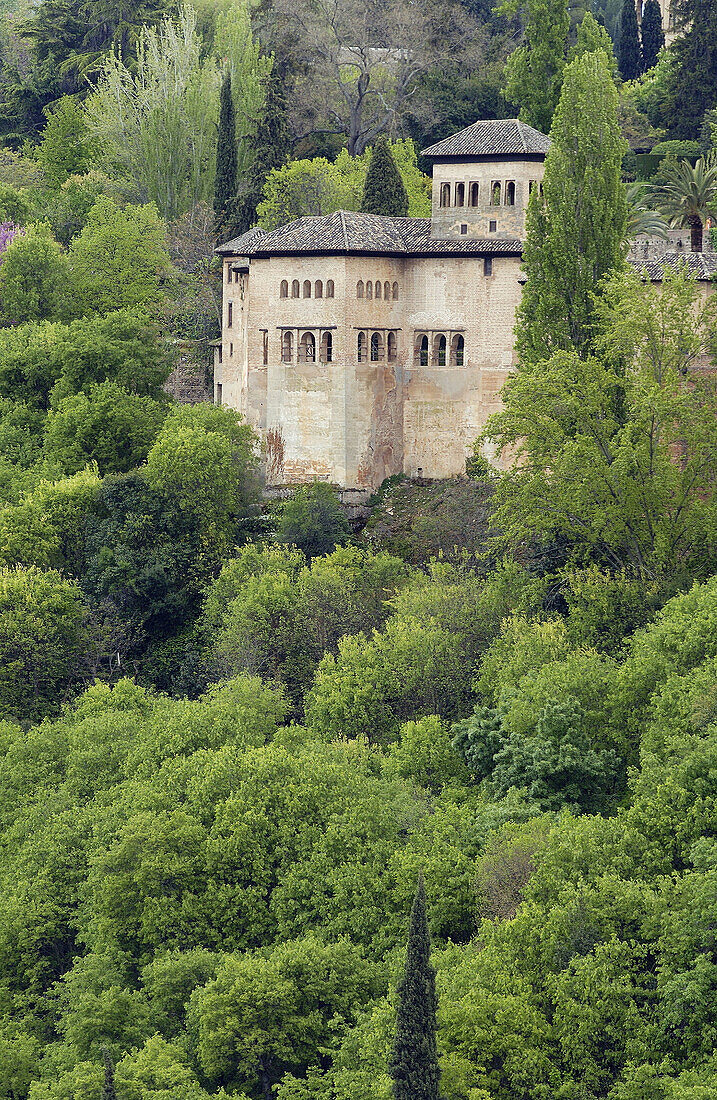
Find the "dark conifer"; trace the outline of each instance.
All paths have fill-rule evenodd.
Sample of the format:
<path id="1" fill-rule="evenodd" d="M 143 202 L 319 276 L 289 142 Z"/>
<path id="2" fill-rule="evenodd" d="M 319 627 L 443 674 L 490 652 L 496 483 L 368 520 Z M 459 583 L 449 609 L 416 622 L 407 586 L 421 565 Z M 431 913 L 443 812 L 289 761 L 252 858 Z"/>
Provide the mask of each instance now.
<path id="1" fill-rule="evenodd" d="M 688 139 L 699 139 L 706 112 L 717 106 L 717 4 L 712 0 L 671 0 L 670 17 L 679 33 L 670 46 L 672 63 L 667 72 L 665 105 L 661 113 L 660 124 L 666 126 L 669 138 Z"/>
<path id="2" fill-rule="evenodd" d="M 380 138 L 373 147 L 365 182 L 361 210 L 367 213 L 390 216 L 405 217 L 408 213 L 408 199 L 401 175 L 396 165 L 386 138 Z"/>
<path id="3" fill-rule="evenodd" d="M 117 1094 L 114 1081 L 114 1067 L 109 1053 L 107 1049 L 103 1048 L 102 1052 L 104 1065 L 104 1081 L 102 1095 L 102 1100 L 117 1100 Z"/>
<path id="4" fill-rule="evenodd" d="M 620 25 L 619 64 L 619 70 L 624 80 L 632 80 L 637 78 L 642 70 L 641 54 L 635 0 L 623 0 Z"/>
<path id="5" fill-rule="evenodd" d="M 276 63 L 267 82 L 267 93 L 263 116 L 259 123 L 254 141 L 255 155 L 247 176 L 239 204 L 237 219 L 237 232 L 244 232 L 256 224 L 256 209 L 261 200 L 265 180 L 271 170 L 282 166 L 290 155 L 292 146 L 289 128 L 284 66 Z"/>
<path id="6" fill-rule="evenodd" d="M 643 13 L 641 29 L 642 43 L 642 60 L 644 72 L 653 67 L 657 62 L 659 50 L 664 46 L 665 38 L 662 23 L 662 15 L 659 0 L 647 0 Z"/>
<path id="7" fill-rule="evenodd" d="M 436 1042 L 436 1025 L 437 999 L 435 989 L 435 972 L 430 963 L 430 938 L 427 920 L 424 881 L 420 875 L 411 915 L 404 976 L 398 987 L 397 1025 L 394 1044 L 389 1066 L 389 1073 L 393 1080 L 393 1095 L 396 1100 L 438 1100 L 439 1069 Z"/>
<path id="8" fill-rule="evenodd" d="M 220 95 L 220 106 L 214 198 L 215 225 L 217 236 L 221 236 L 233 228 L 236 215 L 237 175 L 237 156 L 236 121 L 231 86 L 231 75 L 227 72 L 222 83 Z"/>

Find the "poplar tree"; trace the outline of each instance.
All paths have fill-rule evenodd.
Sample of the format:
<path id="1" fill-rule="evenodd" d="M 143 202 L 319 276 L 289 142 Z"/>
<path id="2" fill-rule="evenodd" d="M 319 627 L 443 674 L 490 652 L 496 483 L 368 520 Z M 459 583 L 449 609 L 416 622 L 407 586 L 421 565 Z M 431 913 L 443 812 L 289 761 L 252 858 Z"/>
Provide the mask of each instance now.
<path id="1" fill-rule="evenodd" d="M 627 213 L 625 193 L 621 178 L 621 161 L 627 146 L 621 135 L 618 119 L 618 97 L 606 52 L 599 50 L 576 58 L 566 69 L 562 92 L 551 132 L 551 148 L 546 158 L 542 192 L 534 188 L 528 209 L 524 263 L 527 278 L 516 325 L 516 346 L 521 366 L 532 365 L 560 350 L 584 350 L 589 346 L 593 324 L 595 290 L 605 274 L 621 265 Z"/>
<path id="2" fill-rule="evenodd" d="M 642 41 L 642 52 L 643 70 L 650 70 L 657 62 L 659 51 L 664 46 L 665 38 L 662 23 L 662 15 L 659 0 L 647 0 L 643 13 L 641 29 Z"/>
<path id="3" fill-rule="evenodd" d="M 435 972 L 430 963 L 430 938 L 426 910 L 424 880 L 420 875 L 410 920 L 404 976 L 398 986 L 398 1000 L 396 1033 L 389 1065 L 389 1073 L 393 1080 L 393 1095 L 396 1100 L 438 1100 L 439 1069 L 436 1042 L 437 999 L 435 989 Z"/>
<path id="4" fill-rule="evenodd" d="M 236 119 L 231 86 L 231 74 L 227 72 L 223 80 L 220 93 L 220 105 L 214 195 L 215 228 L 218 235 L 232 227 L 235 215 L 237 188 L 237 156 Z"/>
<path id="5" fill-rule="evenodd" d="M 618 63 L 621 75 L 625 81 L 636 79 L 641 73 L 642 69 L 641 52 L 635 0 L 623 0 L 620 24 L 620 37 Z"/>
<path id="6" fill-rule="evenodd" d="M 519 107 L 519 118 L 547 134 L 559 98 L 566 58 L 570 22 L 566 0 L 506 0 L 497 11 L 507 17 L 514 17 L 523 10 L 525 14 L 525 43 L 512 52 L 505 65 L 503 94 L 508 101 Z"/>
<path id="7" fill-rule="evenodd" d="M 387 139 L 383 136 L 374 145 L 366 176 L 361 207 L 361 212 L 387 216 L 406 217 L 408 213 L 408 198 L 402 178 L 393 158 Z"/>

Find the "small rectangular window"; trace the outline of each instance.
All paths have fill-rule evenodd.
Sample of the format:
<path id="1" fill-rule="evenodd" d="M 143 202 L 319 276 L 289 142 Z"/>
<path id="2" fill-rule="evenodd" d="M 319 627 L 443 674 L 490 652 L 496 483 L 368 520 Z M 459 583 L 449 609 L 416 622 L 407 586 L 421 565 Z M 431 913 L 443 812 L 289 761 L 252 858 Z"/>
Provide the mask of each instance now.
<path id="1" fill-rule="evenodd" d="M 218 363 L 222 365 L 223 357 L 223 346 L 220 344 L 218 347 Z"/>
<path id="2" fill-rule="evenodd" d="M 493 257 L 484 257 L 484 276 L 491 276 L 493 273 Z"/>
<path id="3" fill-rule="evenodd" d="M 228 313 L 227 326 L 232 328 L 233 320 L 233 303 L 229 301 L 228 306 Z"/>
<path id="4" fill-rule="evenodd" d="M 231 279 L 232 273 L 231 268 L 228 264 L 227 267 L 227 277 L 226 279 L 227 283 L 231 283 Z"/>
<path id="5" fill-rule="evenodd" d="M 229 348 L 229 356 L 230 358 L 233 357 L 233 343 L 230 343 Z"/>
<path id="6" fill-rule="evenodd" d="M 489 223 L 489 232 L 493 233 L 497 231 L 497 221 L 493 220 L 492 219 Z"/>
<path id="7" fill-rule="evenodd" d="M 222 402 L 222 384 L 217 382 L 216 389 L 216 404 L 221 406 Z"/>
<path id="8" fill-rule="evenodd" d="M 467 234 L 467 224 L 461 224 L 460 228 L 460 232 L 462 236 Z"/>

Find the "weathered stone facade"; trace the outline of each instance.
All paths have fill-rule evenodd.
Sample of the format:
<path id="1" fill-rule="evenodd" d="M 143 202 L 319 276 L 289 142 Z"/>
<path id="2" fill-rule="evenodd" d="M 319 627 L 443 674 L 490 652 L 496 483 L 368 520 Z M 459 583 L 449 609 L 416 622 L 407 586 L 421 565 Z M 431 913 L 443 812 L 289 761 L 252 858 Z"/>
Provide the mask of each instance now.
<path id="1" fill-rule="evenodd" d="M 514 363 L 513 331 L 522 289 L 521 258 L 528 194 L 541 183 L 549 139 L 516 120 L 478 123 L 425 151 L 434 161 L 432 219 L 387 218 L 347 212 L 299 220 L 270 233 L 257 229 L 217 249 L 224 259 L 224 311 L 222 341 L 215 354 L 215 400 L 241 411 L 262 437 L 266 485 L 275 487 L 319 478 L 348 490 L 376 489 L 387 476 L 403 472 L 417 478 L 444 479 L 464 473 L 466 457 L 490 415 L 500 407 L 500 391 Z M 655 279 L 667 259 L 646 257 L 639 264 Z M 712 266 L 703 255 L 698 276 L 710 280 Z M 486 456 L 500 465 L 501 457 L 487 452 Z"/>

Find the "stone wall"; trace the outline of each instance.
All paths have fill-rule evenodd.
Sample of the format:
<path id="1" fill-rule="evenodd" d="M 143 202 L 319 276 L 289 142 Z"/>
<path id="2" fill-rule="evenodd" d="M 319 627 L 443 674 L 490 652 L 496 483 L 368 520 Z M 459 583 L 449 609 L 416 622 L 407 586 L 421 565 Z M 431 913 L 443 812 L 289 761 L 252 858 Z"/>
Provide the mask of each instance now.
<path id="1" fill-rule="evenodd" d="M 195 404 L 213 401 L 213 386 L 210 351 L 204 343 L 195 345 L 184 345 L 178 352 L 174 366 L 164 386 L 164 390 L 175 400 L 184 404 Z"/>
<path id="2" fill-rule="evenodd" d="M 523 238 L 525 233 L 525 218 L 530 187 L 541 182 L 544 174 L 544 157 L 533 158 L 464 162 L 453 161 L 435 164 L 433 170 L 432 203 L 432 236 L 442 238 L 461 235 L 461 227 L 466 226 L 464 235 L 483 238 L 491 236 Z M 492 202 L 494 184 L 500 184 L 500 201 L 497 205 Z M 508 184 L 513 184 L 514 194 L 508 195 Z M 446 196 L 450 205 L 444 205 Z M 515 201 L 507 202 L 511 196 Z"/>
<path id="3" fill-rule="evenodd" d="M 375 489 L 387 476 L 403 472 L 432 479 L 462 475 L 466 456 L 489 415 L 499 406 L 499 393 L 512 363 L 514 314 L 520 295 L 518 258 L 492 257 L 492 272 L 486 273 L 483 257 L 477 255 L 418 258 L 349 255 L 299 256 L 252 259 L 249 273 L 239 282 L 225 277 L 225 319 L 221 363 L 215 366 L 216 389 L 223 402 L 242 411 L 262 437 L 266 483 L 275 486 L 318 479 L 356 490 Z M 308 333 L 314 335 L 315 359 L 301 360 L 296 349 Z M 450 343 L 454 335 L 464 338 L 463 364 L 450 363 Z M 415 350 L 416 338 L 426 334 L 431 344 L 428 362 L 422 364 Z M 332 361 L 320 361 L 323 334 L 331 333 Z M 444 334 L 448 350 L 440 363 L 433 342 Z M 282 355 L 282 338 L 291 334 L 292 352 L 290 362 Z M 293 280 L 299 281 L 300 297 L 291 297 Z M 388 355 L 388 333 L 395 342 L 395 355 Z M 333 281 L 334 296 L 326 298 L 327 281 Z M 377 337 L 377 356 L 372 358 L 371 337 Z M 309 281 L 312 296 L 304 298 L 304 284 Z M 227 325 L 229 301 L 232 305 L 232 326 Z M 288 296 L 282 298 L 282 281 L 286 281 Z M 317 280 L 321 282 L 322 297 L 316 297 Z M 363 354 L 359 356 L 359 333 L 363 340 Z"/>

